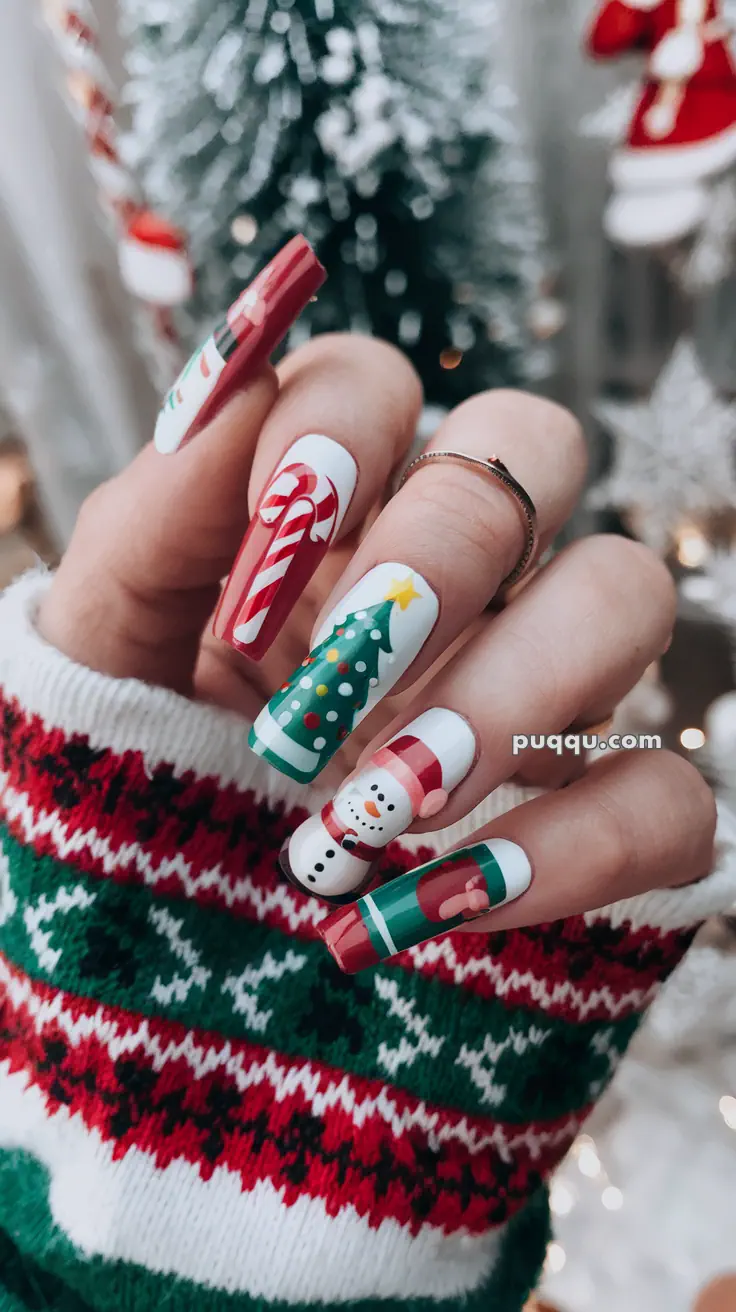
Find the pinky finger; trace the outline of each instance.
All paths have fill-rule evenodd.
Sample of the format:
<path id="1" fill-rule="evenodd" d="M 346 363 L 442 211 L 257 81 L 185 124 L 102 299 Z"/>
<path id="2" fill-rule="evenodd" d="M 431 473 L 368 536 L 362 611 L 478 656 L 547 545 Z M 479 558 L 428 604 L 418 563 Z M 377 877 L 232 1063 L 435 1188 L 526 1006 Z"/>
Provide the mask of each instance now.
<path id="1" fill-rule="evenodd" d="M 712 863 L 716 815 L 712 794 L 694 767 L 671 753 L 641 753 L 611 757 L 594 765 L 585 776 L 561 792 L 544 795 L 507 814 L 469 841 L 468 845 L 384 885 L 327 918 L 319 928 L 327 947 L 343 970 L 353 973 L 471 921 L 473 931 L 498 931 L 570 917 L 657 889 L 672 888 L 699 880 L 709 872 Z"/>

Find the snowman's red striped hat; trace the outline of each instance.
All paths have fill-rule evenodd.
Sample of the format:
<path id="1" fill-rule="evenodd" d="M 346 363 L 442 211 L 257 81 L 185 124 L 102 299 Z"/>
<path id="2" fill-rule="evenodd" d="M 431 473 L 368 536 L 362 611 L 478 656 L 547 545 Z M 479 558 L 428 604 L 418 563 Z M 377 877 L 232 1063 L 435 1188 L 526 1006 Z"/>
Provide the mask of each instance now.
<path id="1" fill-rule="evenodd" d="M 442 767 L 438 758 L 420 738 L 410 735 L 405 735 L 398 738 L 377 752 L 370 764 L 387 770 L 409 795 L 415 816 L 426 819 L 437 814 L 446 804 L 448 796 L 443 787 Z"/>

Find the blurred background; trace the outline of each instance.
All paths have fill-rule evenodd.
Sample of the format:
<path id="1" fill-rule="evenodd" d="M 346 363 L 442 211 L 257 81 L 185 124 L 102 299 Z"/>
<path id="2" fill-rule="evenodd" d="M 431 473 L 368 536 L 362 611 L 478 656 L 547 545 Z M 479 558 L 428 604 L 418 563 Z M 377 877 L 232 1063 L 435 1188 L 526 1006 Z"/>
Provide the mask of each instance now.
<path id="1" fill-rule="evenodd" d="M 723 824 L 736 826 L 736 697 L 733 675 L 736 585 L 736 5 L 725 0 L 117 0 L 3 0 L 0 33 L 0 586 L 34 562 L 58 560 L 85 494 L 124 465 L 150 436 L 159 398 L 189 353 L 259 265 L 296 230 L 307 233 L 330 271 L 329 282 L 291 337 L 335 329 L 377 333 L 403 346 L 423 376 L 427 403 L 418 445 L 430 435 L 443 409 L 485 386 L 522 386 L 542 391 L 572 407 L 587 429 L 591 486 L 567 536 L 603 529 L 638 536 L 668 561 L 679 586 L 680 618 L 673 646 L 618 712 L 621 730 L 654 732 L 696 762 L 720 790 Z M 659 998 L 630 1056 L 561 1170 L 551 1193 L 557 1231 L 535 1307 L 563 1312 L 734 1312 L 736 1303 L 736 1239 L 736 915 L 705 926 L 693 951 Z"/>

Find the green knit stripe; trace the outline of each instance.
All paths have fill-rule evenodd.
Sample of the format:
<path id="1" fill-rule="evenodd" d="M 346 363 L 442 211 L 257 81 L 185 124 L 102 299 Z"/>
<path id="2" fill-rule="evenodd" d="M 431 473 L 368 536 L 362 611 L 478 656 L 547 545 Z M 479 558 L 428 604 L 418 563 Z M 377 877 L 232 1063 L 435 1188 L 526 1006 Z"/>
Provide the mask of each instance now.
<path id="1" fill-rule="evenodd" d="M 0 928 L 0 950 L 27 975 L 84 998 L 273 1047 L 285 1055 L 313 1059 L 366 1077 L 384 1080 L 438 1105 L 515 1124 L 555 1119 L 585 1107 L 607 1082 L 638 1023 L 636 1015 L 603 1027 L 596 1021 L 579 1024 L 459 992 L 451 985 L 385 965 L 351 980 L 341 973 L 320 942 L 300 943 L 260 923 L 235 920 L 224 912 L 157 896 L 147 888 L 94 879 L 21 846 L 0 828 L 0 839 L 9 864 L 11 913 Z"/>
<path id="2" fill-rule="evenodd" d="M 54 1222 L 48 1206 L 49 1179 L 44 1167 L 28 1154 L 0 1151 L 0 1309 L 4 1312 L 105 1312 L 217 1312 L 307 1312 L 321 1305 L 277 1303 L 212 1289 L 127 1263 L 84 1258 Z M 519 1312 L 539 1273 L 549 1237 L 549 1220 L 546 1196 L 542 1190 L 509 1224 L 503 1247 L 490 1280 L 463 1301 L 463 1312 Z M 457 1312 L 457 1300 L 395 1299 L 329 1305 L 347 1312 Z"/>

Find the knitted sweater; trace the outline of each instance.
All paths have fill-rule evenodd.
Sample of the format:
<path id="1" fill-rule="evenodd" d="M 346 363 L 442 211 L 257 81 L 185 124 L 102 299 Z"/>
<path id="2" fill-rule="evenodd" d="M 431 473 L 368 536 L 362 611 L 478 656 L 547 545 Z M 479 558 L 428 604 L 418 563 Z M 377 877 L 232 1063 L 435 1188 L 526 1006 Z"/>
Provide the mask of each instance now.
<path id="1" fill-rule="evenodd" d="M 282 779 L 249 752 L 240 718 L 133 681 L 116 681 L 76 666 L 37 637 L 32 620 L 46 579 L 32 574 L 14 586 L 0 602 L 0 1309 L 62 1312 L 216 1312 L 351 1304 L 354 1312 L 463 1308 L 518 1312 L 537 1278 L 550 1232 L 544 1183 L 604 1089 L 648 1004 L 689 943 L 698 920 L 734 901 L 736 860 L 726 854 L 715 874 L 691 888 L 641 897 L 586 916 L 508 933 L 452 934 L 353 979 L 341 975 L 317 936 L 326 907 L 281 882 L 276 858 L 285 835 L 325 798 Z M 386 856 L 386 874 L 399 873 L 431 854 L 424 839 L 395 844 Z M 481 808 L 474 824 L 522 800 L 509 788 Z"/>

